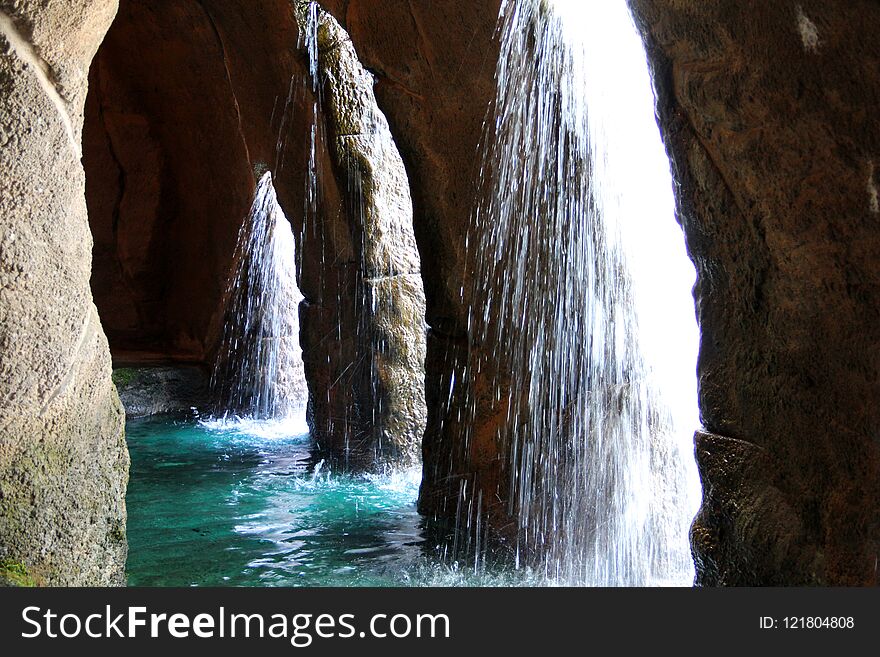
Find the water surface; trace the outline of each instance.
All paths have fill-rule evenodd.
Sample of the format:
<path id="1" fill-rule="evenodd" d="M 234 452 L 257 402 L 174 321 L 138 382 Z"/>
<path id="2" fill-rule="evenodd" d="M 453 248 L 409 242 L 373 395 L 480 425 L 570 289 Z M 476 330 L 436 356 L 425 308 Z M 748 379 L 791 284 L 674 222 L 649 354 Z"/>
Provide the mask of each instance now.
<path id="1" fill-rule="evenodd" d="M 128 577 L 129 585 L 233 585 L 258 586 L 389 585 L 406 583 L 405 571 L 421 567 L 423 540 L 415 504 L 419 480 L 418 471 L 383 476 L 357 477 L 336 475 L 322 467 L 309 472 L 309 438 L 301 422 L 185 421 L 165 418 L 129 421 L 127 435 L 132 460 L 131 477 L 127 499 L 129 544 Z"/>
<path id="2" fill-rule="evenodd" d="M 415 470 L 384 475 L 352 476 L 333 473 L 325 466 L 311 467 L 310 440 L 303 421 L 183 420 L 164 417 L 128 421 L 127 436 L 132 462 L 128 496 L 128 584 L 134 586 L 373 586 L 526 584 L 527 573 L 475 574 L 437 559 L 424 538 L 416 503 L 421 471 Z"/>

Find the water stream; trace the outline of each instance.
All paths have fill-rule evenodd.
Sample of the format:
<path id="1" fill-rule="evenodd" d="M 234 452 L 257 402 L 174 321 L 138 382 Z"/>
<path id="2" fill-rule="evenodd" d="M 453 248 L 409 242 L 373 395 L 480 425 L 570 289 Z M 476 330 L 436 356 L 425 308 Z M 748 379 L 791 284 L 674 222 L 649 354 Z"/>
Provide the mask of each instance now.
<path id="1" fill-rule="evenodd" d="M 342 475 L 314 462 L 305 418 L 306 393 L 298 334 L 294 240 L 267 173 L 259 181 L 253 206 L 240 234 L 214 385 L 223 404 L 216 418 L 160 418 L 130 421 L 126 430 L 133 464 L 128 496 L 130 585 L 528 585 L 541 584 L 616 585 L 691 584 L 693 573 L 687 530 L 698 503 L 699 487 L 690 443 L 697 426 L 695 364 L 698 337 L 690 291 L 694 276 L 674 214 L 671 176 L 656 124 L 645 54 L 624 0 L 504 0 L 500 19 L 501 55 L 497 70 L 498 97 L 487 130 L 482 178 L 486 198 L 476 214 L 467 246 L 477 262 L 470 323 L 473 352 L 469 373 L 502 372 L 494 397 L 508 400 L 510 512 L 519 517 L 518 549 L 542 558 L 496 568 L 459 567 L 427 540 L 415 507 L 421 469 L 366 476 Z"/>
<path id="2" fill-rule="evenodd" d="M 212 386 L 221 411 L 254 418 L 285 418 L 304 413 L 307 400 L 307 390 L 299 338 L 298 307 L 303 298 L 296 281 L 295 242 L 291 227 L 277 200 L 270 172 L 265 172 L 258 182 L 252 207 L 241 227 L 234 257 L 234 267 L 226 295 L 226 315 L 221 342 L 212 378 Z"/>
<path id="3" fill-rule="evenodd" d="M 132 586 L 518 586 L 539 583 L 536 574 L 499 569 L 475 574 L 469 567 L 440 559 L 437 547 L 426 539 L 416 505 L 421 472 L 418 468 L 378 475 L 343 475 L 314 464 L 307 428 L 302 419 L 274 420 L 173 418 L 159 417 L 128 421 L 127 436 L 132 464 L 128 496 L 128 583 Z"/>
<path id="4" fill-rule="evenodd" d="M 690 441 L 697 425 L 695 367 L 698 336 L 690 292 L 695 276 L 674 217 L 672 180 L 654 114 L 654 102 L 644 49 L 624 0 L 505 0 L 502 9 L 496 104 L 488 126 L 483 174 L 486 196 L 476 215 L 470 243 L 477 263 L 470 322 L 472 343 L 471 374 L 497 372 L 495 400 L 507 407 L 507 420 L 496 441 L 509 449 L 510 513 L 519 518 L 518 547 L 523 554 L 539 554 L 548 580 L 580 585 L 689 584 L 694 576 L 687 533 L 700 496 Z"/>
<path id="5" fill-rule="evenodd" d="M 131 481 L 127 499 L 130 553 L 127 567 L 129 585 L 161 586 L 220 585 L 257 586 L 338 586 L 406 584 L 407 572 L 414 578 L 422 571 L 420 521 L 414 505 L 420 473 L 415 471 L 386 476 L 356 477 L 342 476 L 312 465 L 309 432 L 302 420 L 206 420 L 158 418 L 128 422 L 128 441 L 132 460 Z"/>

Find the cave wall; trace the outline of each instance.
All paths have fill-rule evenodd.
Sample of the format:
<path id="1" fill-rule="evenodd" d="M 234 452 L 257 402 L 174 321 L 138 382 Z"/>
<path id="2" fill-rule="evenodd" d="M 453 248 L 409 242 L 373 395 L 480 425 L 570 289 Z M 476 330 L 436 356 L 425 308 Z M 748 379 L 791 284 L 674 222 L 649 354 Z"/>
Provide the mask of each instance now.
<path id="1" fill-rule="evenodd" d="M 294 55 L 296 32 L 285 3 L 263 3 L 263 11 L 245 12 L 240 3 L 191 1 L 163 4 L 123 0 L 117 17 L 97 55 L 90 72 L 92 90 L 87 101 L 84 151 L 90 219 L 95 240 L 94 292 L 116 362 L 130 364 L 157 362 L 210 362 L 220 332 L 222 301 L 239 227 L 250 206 L 255 185 L 254 165 L 272 166 L 275 160 L 271 102 L 286 92 L 291 74 L 297 69 Z M 242 75 L 239 66 L 251 66 L 254 74 Z"/>
<path id="2" fill-rule="evenodd" d="M 452 0 L 421 2 L 366 0 L 326 0 L 321 2 L 349 32 L 362 62 L 376 77 L 376 99 L 387 117 L 409 177 L 414 209 L 413 223 L 418 244 L 427 303 L 426 320 L 428 326 L 426 368 L 427 427 L 423 439 L 423 479 L 419 508 L 430 517 L 445 521 L 455 516 L 462 484 L 487 491 L 484 500 L 496 501 L 505 484 L 495 441 L 496 413 L 482 414 L 483 404 L 475 411 L 471 401 L 482 394 L 492 396 L 496 374 L 487 371 L 475 382 L 463 374 L 468 358 L 468 307 L 473 269 L 466 247 L 480 166 L 479 147 L 495 93 L 494 75 L 498 54 L 498 43 L 494 36 L 501 1 L 463 2 Z M 463 437 L 474 422 L 473 441 L 466 445 Z"/>
<path id="3" fill-rule="evenodd" d="M 630 0 L 644 33 L 658 88 L 660 121 L 677 179 L 678 212 L 698 274 L 695 296 L 702 335 L 699 365 L 699 398 L 703 430 L 696 434 L 696 452 L 704 489 L 703 505 L 691 531 L 698 583 L 705 585 L 877 585 L 877 561 L 880 536 L 880 408 L 876 403 L 880 389 L 880 234 L 876 166 L 880 145 L 880 126 L 874 117 L 880 96 L 880 45 L 876 38 L 880 5 L 867 0 L 711 1 Z"/>
<path id="4" fill-rule="evenodd" d="M 357 261 L 354 295 L 359 323 L 357 334 L 359 360 L 352 367 L 360 378 L 354 411 L 363 416 L 348 438 L 345 448 L 345 460 L 387 461 L 396 466 L 420 463 L 420 448 L 426 420 L 425 393 L 425 300 L 420 258 L 413 230 L 413 210 L 409 183 L 401 156 L 374 95 L 375 77 L 363 67 L 350 37 L 332 15 L 308 0 L 298 2 L 298 16 L 302 34 L 310 35 L 305 50 L 313 49 L 315 76 L 313 82 L 319 90 L 321 114 L 325 117 L 340 186 L 345 190 Z"/>
<path id="5" fill-rule="evenodd" d="M 210 363 L 220 330 L 224 264 L 231 256 L 239 223 L 249 208 L 254 166 L 261 162 L 273 170 L 279 199 L 294 227 L 301 254 L 300 286 L 306 298 L 301 308 L 303 356 L 311 392 L 313 427 L 321 444 L 338 447 L 370 427 L 374 412 L 371 363 L 360 358 L 364 347 L 356 295 L 360 257 L 351 229 L 351 198 L 334 149 L 333 127 L 319 122 L 314 156 L 321 196 L 313 208 L 305 197 L 314 99 L 290 2 L 274 1 L 246 7 L 235 0 L 186 0 L 160 11 L 136 0 L 122 0 L 119 15 L 93 65 L 85 138 L 89 204 L 96 243 L 93 285 L 115 359 L 120 364 L 179 362 Z M 465 248 L 479 163 L 476 153 L 493 94 L 497 44 L 493 38 L 499 3 L 335 1 L 322 2 L 350 34 L 359 58 L 375 78 L 375 97 L 389 122 L 411 185 L 414 227 L 427 301 L 427 429 L 423 443 L 426 468 L 425 509 L 442 515 L 458 496 L 458 477 L 471 477 L 472 470 L 458 453 L 469 393 L 468 380 L 453 375 L 467 352 L 467 303 L 461 299 L 469 287 Z"/>
<path id="6" fill-rule="evenodd" d="M 89 64 L 116 12 L 116 0 L 73 0 L 53 3 L 21 0 L 0 3 L 0 316 L 0 582 L 58 585 L 123 585 L 126 553 L 124 498 L 128 475 L 128 456 L 123 435 L 124 414 L 111 380 L 110 354 L 89 286 L 92 241 L 87 218 L 84 171 L 80 163 L 80 143 Z"/>
<path id="7" fill-rule="evenodd" d="M 295 14 L 296 3 L 280 0 L 252 4 L 233 0 L 188 0 L 167 6 L 136 0 L 121 0 L 119 12 L 90 72 L 93 89 L 87 105 L 85 159 L 90 216 L 96 243 L 93 283 L 97 305 L 106 326 L 116 364 L 195 363 L 210 367 L 218 347 L 224 316 L 224 295 L 239 228 L 250 207 L 256 180 L 268 169 L 297 241 L 299 286 L 305 297 L 300 309 L 301 343 L 310 396 L 309 421 L 320 448 L 331 456 L 359 454 L 358 461 L 373 460 L 379 445 L 409 454 L 418 443 L 424 426 L 423 375 L 423 302 L 405 173 L 388 168 L 394 144 L 385 128 L 389 148 L 379 153 L 384 162 L 368 162 L 358 191 L 351 188 L 352 167 L 347 167 L 336 135 L 348 129 L 327 121 L 313 88 Z M 368 266 L 370 243 L 380 242 L 408 267 L 387 271 L 375 262 Z M 368 87 L 352 98 L 362 102 L 373 91 Z M 348 87 L 353 80 L 339 79 L 336 87 Z M 358 63 L 355 55 L 342 74 Z"/>

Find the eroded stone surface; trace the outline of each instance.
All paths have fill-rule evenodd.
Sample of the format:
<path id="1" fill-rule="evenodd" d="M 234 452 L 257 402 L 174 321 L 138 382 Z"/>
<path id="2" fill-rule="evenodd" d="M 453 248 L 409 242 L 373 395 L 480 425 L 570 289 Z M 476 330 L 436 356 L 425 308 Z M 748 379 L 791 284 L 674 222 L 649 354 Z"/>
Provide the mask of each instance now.
<path id="1" fill-rule="evenodd" d="M 880 50 L 873 27 L 880 19 L 880 6 L 866 2 L 802 0 L 744 5 L 731 1 L 630 0 L 645 33 L 659 94 L 659 115 L 678 183 L 679 216 L 699 275 L 695 293 L 702 334 L 699 371 L 701 420 L 709 432 L 697 436 L 697 454 L 704 486 L 704 502 L 692 532 L 699 583 L 706 585 L 805 584 L 878 584 L 877 558 L 880 529 L 880 448 L 877 439 L 880 384 L 880 279 L 875 170 L 880 134 L 874 115 L 880 93 Z"/>
<path id="2" fill-rule="evenodd" d="M 707 495 L 693 534 L 701 584 L 807 583 L 876 583 L 878 466 L 876 430 L 878 311 L 877 163 L 878 129 L 871 109 L 877 105 L 880 59 L 872 28 L 878 8 L 868 3 L 801 1 L 744 5 L 731 1 L 630 0 L 646 35 L 659 92 L 661 121 L 680 187 L 679 213 L 700 278 L 696 294 L 702 333 L 700 379 L 702 419 L 709 431 L 696 442 Z M 458 375 L 467 358 L 461 284 L 466 278 L 462 246 L 472 200 L 473 160 L 485 111 L 493 95 L 495 3 L 408 3 L 397 12 L 371 0 L 327 1 L 353 38 L 362 61 L 378 76 L 377 95 L 410 172 L 428 304 L 428 421 L 422 507 L 447 518 L 457 511 L 443 484 L 446 473 L 467 470 L 468 453 L 456 438 L 464 434 L 462 407 L 480 393 Z M 492 446 L 489 432 L 479 444 Z"/>
<path id="3" fill-rule="evenodd" d="M 880 467 L 876 437 L 878 378 L 878 165 L 880 138 L 875 120 L 880 60 L 874 30 L 880 8 L 868 2 L 803 0 L 766 3 L 630 0 L 645 31 L 659 91 L 661 121 L 680 187 L 679 213 L 699 275 L 696 296 L 703 335 L 700 368 L 702 418 L 707 430 L 696 439 L 706 494 L 693 534 L 700 584 L 877 583 Z M 209 224 L 211 240 L 177 240 L 203 250 L 173 252 L 177 265 L 234 248 L 235 228 L 247 209 L 257 166 L 274 167 L 279 197 L 304 245 L 301 279 L 305 357 L 315 413 L 326 436 L 354 435 L 363 424 L 357 399 L 358 316 L 353 296 L 361 263 L 332 159 L 338 145 L 318 130 L 315 159 L 322 186 L 322 203 L 314 218 L 302 219 L 312 100 L 308 89 L 289 85 L 294 73 L 305 80 L 306 64 L 298 50 L 291 3 L 215 1 L 182 15 L 158 13 L 139 22 L 161 39 L 137 51 L 144 63 L 134 75 L 174 81 L 179 97 L 164 91 L 155 95 L 185 102 L 195 81 L 224 80 L 221 61 L 232 83 L 210 108 L 179 116 L 178 127 L 196 122 L 225 126 L 219 141 L 197 138 L 189 155 L 227 149 L 236 163 L 217 175 L 226 204 L 199 202 L 198 235 Z M 414 224 L 426 287 L 428 325 L 426 471 L 422 508 L 445 517 L 453 517 L 445 476 L 468 457 L 460 443 L 463 403 L 474 394 L 457 374 L 467 359 L 464 239 L 472 207 L 480 130 L 494 92 L 496 2 L 387 3 L 376 0 L 330 0 L 326 4 L 353 38 L 360 60 L 377 78 L 376 96 L 401 152 L 413 190 Z M 101 353 L 100 331 L 83 333 L 88 277 L 87 257 L 88 239 L 79 226 L 84 212 L 69 183 L 78 173 L 61 113 L 19 55 L 3 50 L 0 137 L 4 173 L 0 284 L 4 360 L 0 364 L 4 407 L 15 408 L 14 427 L 4 414 L 0 458 L 35 473 L 24 488 L 43 485 L 60 458 L 26 451 L 35 431 L 50 426 L 65 454 L 75 455 L 64 471 L 83 469 L 86 444 L 101 465 L 112 462 L 105 443 L 87 444 L 122 420 L 107 410 L 111 389 L 84 383 L 109 378 L 109 365 L 98 355 L 79 368 L 42 419 L 36 408 L 69 372 L 59 365 L 85 335 L 81 350 Z M 85 68 L 99 37 L 78 31 L 113 3 L 71 1 L 35 10 L 36 2 L 2 3 L 51 67 L 75 118 Z M 135 112 L 114 96 L 105 108 L 106 130 L 124 136 L 149 173 L 137 188 L 135 169 L 104 160 L 116 179 L 126 174 L 126 194 L 142 188 L 139 207 L 172 208 L 175 219 L 185 218 L 161 173 L 164 159 L 176 151 L 181 134 L 156 147 L 166 108 Z M 202 337 L 223 284 L 207 283 L 206 301 L 181 294 L 174 303 L 178 311 L 200 303 L 198 329 L 162 354 L 204 357 L 212 339 Z M 130 295 L 122 275 L 106 296 L 118 298 L 119 327 L 131 326 L 159 294 Z M 23 553 L 42 545 L 67 546 L 43 516 Z M 113 185 L 104 202 L 110 219 L 96 241 L 107 245 L 114 238 L 113 207 L 125 207 Z M 190 42 L 165 62 L 151 60 L 184 25 Z M 36 279 L 44 297 L 58 295 L 59 326 L 37 311 Z M 132 232 L 125 267 L 131 272 L 144 258 L 145 242 Z M 48 347 L 16 360 L 40 329 Z M 134 214 L 117 225 L 153 234 Z M 100 537 L 95 541 L 109 557 L 122 549 Z M 11 518 L 2 535 L 24 536 L 22 527 Z M 96 525 L 100 535 L 120 513 L 113 512 Z M 50 253 L 55 279 L 40 279 Z M 120 491 L 118 472 L 115 479 L 92 478 Z M 215 189 L 201 178 L 191 178 L 193 188 Z M 351 133 L 362 131 L 354 112 Z M 369 260 L 389 264 L 380 253 Z"/>
<path id="4" fill-rule="evenodd" d="M 116 11 L 116 0 L 75 0 L 53 4 L 27 0 L 0 3 L 0 282 L 0 561 L 18 564 L 35 583 L 54 585 L 122 585 L 126 552 L 124 498 L 128 474 L 128 456 L 124 440 L 124 414 L 111 380 L 110 353 L 89 289 L 92 242 L 87 222 L 83 172 L 78 155 L 89 64 Z"/>
<path id="5" fill-rule="evenodd" d="M 119 14 L 91 70 L 94 91 L 89 97 L 85 151 L 91 219 L 96 239 L 94 286 L 98 307 L 108 323 L 114 360 L 130 364 L 196 363 L 210 365 L 218 348 L 226 283 L 239 226 L 249 210 L 255 179 L 271 169 L 279 200 L 291 222 L 297 242 L 299 286 L 305 297 L 300 311 L 304 363 L 310 391 L 310 424 L 321 445 L 334 453 L 362 440 L 371 455 L 379 440 L 395 440 L 382 425 L 406 428 L 407 453 L 419 439 L 424 411 L 417 412 L 412 424 L 396 416 L 394 395 L 407 400 L 402 409 L 423 409 L 422 369 L 412 370 L 412 381 L 394 394 L 370 378 L 378 371 L 409 366 L 407 358 L 373 368 L 379 332 L 366 330 L 365 316 L 375 311 L 363 301 L 365 280 L 419 273 L 406 174 L 372 94 L 373 77 L 358 63 L 353 47 L 332 49 L 334 61 L 323 72 L 346 78 L 327 87 L 345 91 L 332 101 L 338 121 L 328 130 L 323 111 L 314 119 L 315 100 L 291 2 L 283 0 L 255 3 L 226 0 L 178 2 L 160 9 L 147 3 L 122 0 Z M 422 319 L 412 331 L 399 315 L 392 333 L 402 342 L 424 343 Z M 356 201 L 348 177 L 356 172 L 364 202 Z M 408 286 L 402 301 L 407 308 L 415 298 Z"/>
<path id="6" fill-rule="evenodd" d="M 463 479 L 471 490 L 484 489 L 486 503 L 498 508 L 498 517 L 505 516 L 506 502 L 496 495 L 505 491 L 496 446 L 494 417 L 472 414 L 473 389 L 494 375 L 485 371 L 475 383 L 462 374 L 468 358 L 468 307 L 472 273 L 466 255 L 466 238 L 476 200 L 482 130 L 495 94 L 494 76 L 499 46 L 494 38 L 500 3 L 447 1 L 398 3 L 391 11 L 388 4 L 374 0 L 330 0 L 321 3 L 339 20 L 353 40 L 360 60 L 376 78 L 376 98 L 387 120 L 406 167 L 413 199 L 415 235 L 418 241 L 427 305 L 426 320 L 428 324 L 426 371 L 427 425 L 423 442 L 424 477 L 419 507 L 431 517 L 454 521 Z M 466 424 L 479 423 L 470 445 L 465 445 Z"/>
<path id="7" fill-rule="evenodd" d="M 349 36 L 331 15 L 309 2 L 299 2 L 300 24 L 305 33 L 312 29 L 324 112 L 327 119 L 340 186 L 345 190 L 357 262 L 357 295 L 359 323 L 356 338 L 363 358 L 352 364 L 360 381 L 356 401 L 362 417 L 357 435 L 345 435 L 346 459 L 361 459 L 364 451 L 383 460 L 416 462 L 425 425 L 424 376 L 425 344 L 425 302 L 419 254 L 413 230 L 413 211 L 406 171 L 385 119 L 375 102 L 373 76 L 362 66 Z"/>

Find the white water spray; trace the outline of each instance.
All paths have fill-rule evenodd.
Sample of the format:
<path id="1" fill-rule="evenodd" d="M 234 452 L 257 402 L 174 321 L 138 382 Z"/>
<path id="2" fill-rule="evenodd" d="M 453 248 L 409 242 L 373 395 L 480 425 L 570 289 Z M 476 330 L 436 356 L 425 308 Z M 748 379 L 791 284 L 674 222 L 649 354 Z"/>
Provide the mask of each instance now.
<path id="1" fill-rule="evenodd" d="M 683 236 L 675 221 L 670 171 L 654 115 L 654 99 L 643 46 L 624 0 L 505 0 L 502 7 L 501 53 L 497 73 L 497 99 L 483 170 L 488 192 L 474 222 L 479 270 L 470 325 L 476 353 L 470 367 L 505 372 L 498 394 L 508 393 L 511 511 L 520 518 L 519 549 L 541 555 L 545 577 L 568 584 L 609 585 L 690 584 L 694 575 L 688 540 L 688 527 L 698 505 L 699 487 L 691 447 L 696 418 L 696 354 L 698 337 L 691 294 L 695 271 L 686 257 Z"/>
<path id="2" fill-rule="evenodd" d="M 303 297 L 296 284 L 295 243 L 290 225 L 277 201 L 271 175 L 267 171 L 259 181 L 250 213 L 240 229 L 235 255 L 235 268 L 227 292 L 227 309 L 222 340 L 212 381 L 223 409 L 255 419 L 277 419 L 303 417 L 308 396 L 299 340 L 298 306 Z"/>

